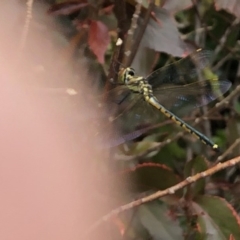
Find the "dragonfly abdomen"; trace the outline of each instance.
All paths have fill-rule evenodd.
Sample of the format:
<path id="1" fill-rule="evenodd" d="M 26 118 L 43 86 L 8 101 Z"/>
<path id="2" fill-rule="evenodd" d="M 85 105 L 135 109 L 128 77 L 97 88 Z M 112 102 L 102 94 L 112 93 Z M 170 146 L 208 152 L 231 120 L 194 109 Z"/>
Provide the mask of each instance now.
<path id="1" fill-rule="evenodd" d="M 178 125 L 188 132 L 190 133 L 200 140 L 205 144 L 211 146 L 214 150 L 218 150 L 218 145 L 213 142 L 208 138 L 204 135 L 189 125 L 181 119 L 172 113 L 159 103 L 155 97 L 153 96 L 144 97 L 146 98 L 144 99 L 150 104 L 156 108 L 167 117 L 172 120 Z"/>

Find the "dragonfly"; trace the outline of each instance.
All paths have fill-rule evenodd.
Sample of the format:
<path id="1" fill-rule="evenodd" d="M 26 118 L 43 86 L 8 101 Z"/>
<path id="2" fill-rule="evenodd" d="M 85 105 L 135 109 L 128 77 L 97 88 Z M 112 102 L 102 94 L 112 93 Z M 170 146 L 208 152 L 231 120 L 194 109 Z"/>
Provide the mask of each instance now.
<path id="1" fill-rule="evenodd" d="M 114 117 L 110 118 L 112 122 L 119 122 L 127 131 L 131 130 L 133 126 L 159 121 L 159 113 L 164 115 L 186 131 L 194 136 L 205 144 L 217 151 L 219 150 L 219 146 L 202 133 L 188 124 L 174 113 L 183 108 L 191 110 L 208 104 L 227 92 L 231 86 L 231 82 L 227 80 L 211 79 L 199 80 L 199 76 L 206 68 L 209 62 L 210 52 L 199 49 L 194 53 L 190 54 L 189 56 L 178 61 L 153 71 L 148 77 L 137 76 L 134 69 L 130 67 L 120 69 L 117 82 L 119 86 L 110 91 L 109 98 L 113 99 L 118 109 L 118 114 Z M 131 140 L 141 135 L 141 129 L 122 138 L 118 143 L 122 143 L 126 140 Z"/>

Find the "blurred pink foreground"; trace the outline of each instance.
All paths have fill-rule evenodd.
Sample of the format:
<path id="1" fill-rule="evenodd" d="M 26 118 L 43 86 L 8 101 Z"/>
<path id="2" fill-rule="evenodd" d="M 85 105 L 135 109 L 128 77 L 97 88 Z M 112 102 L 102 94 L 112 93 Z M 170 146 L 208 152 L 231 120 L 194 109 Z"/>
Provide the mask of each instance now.
<path id="1" fill-rule="evenodd" d="M 45 13 L 38 10 L 39 19 L 34 15 L 24 47 L 19 54 L 20 39 L 23 29 L 26 13 L 25 4 L 21 5 L 18 1 L 1 1 L 0 15 L 1 25 L 0 32 L 1 38 L 0 53 L 0 144 L 1 148 L 0 157 L 0 235 L 0 240 L 56 240 L 73 240 L 81 239 L 81 235 L 87 227 L 105 213 L 109 207 L 100 200 L 98 190 L 109 182 L 105 173 L 106 180 L 99 174 L 98 167 L 107 162 L 105 157 L 94 151 L 91 144 L 91 135 L 97 129 L 90 129 L 87 125 L 72 126 L 70 131 L 62 122 L 57 113 L 51 109 L 61 109 L 61 103 L 39 94 L 34 94 L 25 87 L 26 79 L 35 81 L 36 71 L 40 68 L 39 73 L 43 79 L 45 74 L 57 83 L 61 78 L 68 79 L 67 63 L 61 67 L 53 65 L 61 58 L 56 44 L 50 44 L 51 32 Z M 84 115 L 89 106 L 84 103 L 79 106 L 80 113 Z M 83 72 L 82 83 L 87 82 L 87 75 Z M 73 137 L 69 134 L 71 130 L 80 133 Z M 41 64 L 51 70 L 41 71 Z M 84 144 L 80 142 L 84 136 Z M 98 239 L 102 238 L 98 231 Z M 102 239 L 107 239 L 105 235 Z M 63 64 L 65 60 L 63 56 Z"/>

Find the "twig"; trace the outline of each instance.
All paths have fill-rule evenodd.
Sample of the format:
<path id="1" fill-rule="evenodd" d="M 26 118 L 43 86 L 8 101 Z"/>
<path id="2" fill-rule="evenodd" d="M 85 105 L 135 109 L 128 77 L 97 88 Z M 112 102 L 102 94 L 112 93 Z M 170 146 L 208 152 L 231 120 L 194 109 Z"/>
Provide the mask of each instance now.
<path id="1" fill-rule="evenodd" d="M 117 77 L 121 59 L 123 54 L 122 55 L 121 50 L 123 47 L 122 42 L 126 33 L 127 29 L 127 21 L 126 6 L 125 1 L 120 0 L 116 0 L 114 6 L 114 12 L 117 19 L 118 25 L 118 38 L 115 47 L 114 52 L 111 59 L 109 70 L 105 87 L 105 92 L 106 92 L 111 89 L 110 88 L 111 86 L 110 82 L 114 83 Z"/>
<path id="2" fill-rule="evenodd" d="M 225 62 L 231 58 L 232 54 L 230 51 L 228 54 L 227 52 L 227 55 L 222 58 L 213 66 L 212 67 L 212 71 L 214 71 L 214 72 L 218 70 Z"/>
<path id="3" fill-rule="evenodd" d="M 202 23 L 203 27 L 204 27 L 205 31 L 212 39 L 218 43 L 217 46 L 219 47 L 217 47 L 212 55 L 210 66 L 213 64 L 219 52 L 223 49 L 224 49 L 231 53 L 235 55 L 233 49 L 232 49 L 225 44 L 227 40 L 227 37 L 230 35 L 233 28 L 240 23 L 240 21 L 237 17 L 232 23 L 230 27 L 228 28 L 227 29 L 220 40 L 213 34 L 212 33 L 206 23 Z M 196 0 L 192 0 L 192 2 L 199 20 L 201 20 L 200 15 L 200 14 L 196 5 L 197 1 Z"/>
<path id="4" fill-rule="evenodd" d="M 117 208 L 104 216 L 96 222 L 89 228 L 85 234 L 87 235 L 88 234 L 98 227 L 102 222 L 107 221 L 113 217 L 127 210 L 134 208 L 143 204 L 160 198 L 167 195 L 171 195 L 175 193 L 176 191 L 185 187 L 199 180 L 200 179 L 205 178 L 221 170 L 235 165 L 240 162 L 240 156 L 239 156 L 235 158 L 227 161 L 223 163 L 219 163 L 216 165 L 205 171 L 196 174 L 192 176 L 188 177 L 183 181 L 173 186 L 162 191 L 158 191 L 148 196 L 139 199 Z"/>
<path id="5" fill-rule="evenodd" d="M 234 143 L 220 156 L 218 157 L 216 163 L 217 163 L 223 160 L 226 156 L 232 152 L 234 148 L 238 146 L 240 143 L 240 138 L 236 139 Z"/>
<path id="6" fill-rule="evenodd" d="M 128 22 L 127 18 L 126 9 L 126 5 L 125 1 L 121 0 L 115 0 L 114 8 L 114 12 L 116 16 L 118 24 L 118 37 L 122 39 L 124 39 L 124 37 L 127 31 L 127 26 L 128 26 L 127 22 Z"/>
<path id="7" fill-rule="evenodd" d="M 114 83 L 116 78 L 117 78 L 119 68 L 119 64 L 120 65 L 118 60 L 120 55 L 120 51 L 122 46 L 122 42 L 123 42 L 121 38 L 118 38 L 117 42 L 116 43 L 114 52 L 112 56 L 110 65 L 109 72 L 107 77 L 107 81 L 105 87 L 105 92 L 109 90 L 110 90 L 110 83 Z"/>
<path id="8" fill-rule="evenodd" d="M 22 50 L 24 48 L 26 41 L 29 30 L 30 20 L 31 22 L 32 16 L 32 9 L 34 0 L 27 0 L 26 4 L 27 8 L 26 13 L 25 21 L 22 34 L 20 42 L 20 49 Z"/>
<path id="9" fill-rule="evenodd" d="M 229 103 L 236 95 L 240 93 L 240 85 L 238 85 L 227 97 L 220 101 L 221 102 L 216 103 L 215 107 L 211 109 L 208 113 L 208 115 L 209 115 L 215 112 L 215 111 L 220 109 L 220 108 L 225 106 L 229 104 Z M 196 118 L 195 123 L 197 120 Z"/>
<path id="10" fill-rule="evenodd" d="M 229 95 L 220 101 L 221 102 L 216 103 L 214 107 L 208 111 L 207 115 L 205 115 L 201 117 L 195 119 L 195 123 L 197 124 L 203 119 L 201 118 L 207 117 L 223 107 L 226 107 L 235 96 L 240 93 L 240 85 L 238 85 Z"/>
<path id="11" fill-rule="evenodd" d="M 240 21 L 237 17 L 232 23 L 226 30 L 225 33 L 224 33 L 219 41 L 219 43 L 216 48 L 213 55 L 214 56 L 216 57 L 223 48 L 224 47 L 228 37 L 231 33 L 233 28 L 240 23 Z M 212 62 L 214 62 L 214 60 L 216 59 L 212 58 Z"/>
<path id="12" fill-rule="evenodd" d="M 197 29 L 202 28 L 202 21 L 200 13 L 198 8 L 200 4 L 199 1 L 196 1 L 192 0 L 192 3 L 196 14 L 195 17 L 195 29 Z M 205 41 L 205 31 L 197 31 L 195 30 L 195 43 L 199 46 L 204 47 L 204 45 L 203 45 Z M 204 28 L 206 31 L 205 27 Z"/>
<path id="13" fill-rule="evenodd" d="M 146 29 L 151 15 L 152 9 L 153 11 L 154 4 L 153 0 L 150 1 L 152 2 L 150 2 L 146 13 L 142 25 L 141 23 L 141 27 L 138 33 L 136 38 L 135 39 L 134 44 L 132 46 L 131 53 L 129 57 L 127 60 L 126 64 L 127 66 L 131 65 L 134 59 L 140 44 Z"/>
<path id="14" fill-rule="evenodd" d="M 128 60 L 127 60 L 131 54 L 131 50 L 133 46 L 133 42 L 134 34 L 137 28 L 137 23 L 140 16 L 142 5 L 141 6 L 142 1 L 140 0 L 138 0 L 135 7 L 135 11 L 133 15 L 131 25 L 127 33 L 127 37 L 124 46 L 124 47 L 123 65 L 126 66 L 127 66 Z"/>

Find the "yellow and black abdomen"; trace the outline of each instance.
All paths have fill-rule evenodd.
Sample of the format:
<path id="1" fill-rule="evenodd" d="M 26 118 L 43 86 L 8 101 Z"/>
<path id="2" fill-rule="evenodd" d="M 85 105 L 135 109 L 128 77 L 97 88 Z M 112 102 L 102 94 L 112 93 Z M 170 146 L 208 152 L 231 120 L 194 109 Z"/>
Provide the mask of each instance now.
<path id="1" fill-rule="evenodd" d="M 205 144 L 211 146 L 214 150 L 218 150 L 218 145 L 213 142 L 203 134 L 198 131 L 185 122 L 181 119 L 168 110 L 158 102 L 156 98 L 153 96 L 147 96 L 145 99 L 147 102 L 157 109 L 167 117 L 172 120 L 178 125 L 188 132 L 195 136 Z"/>

